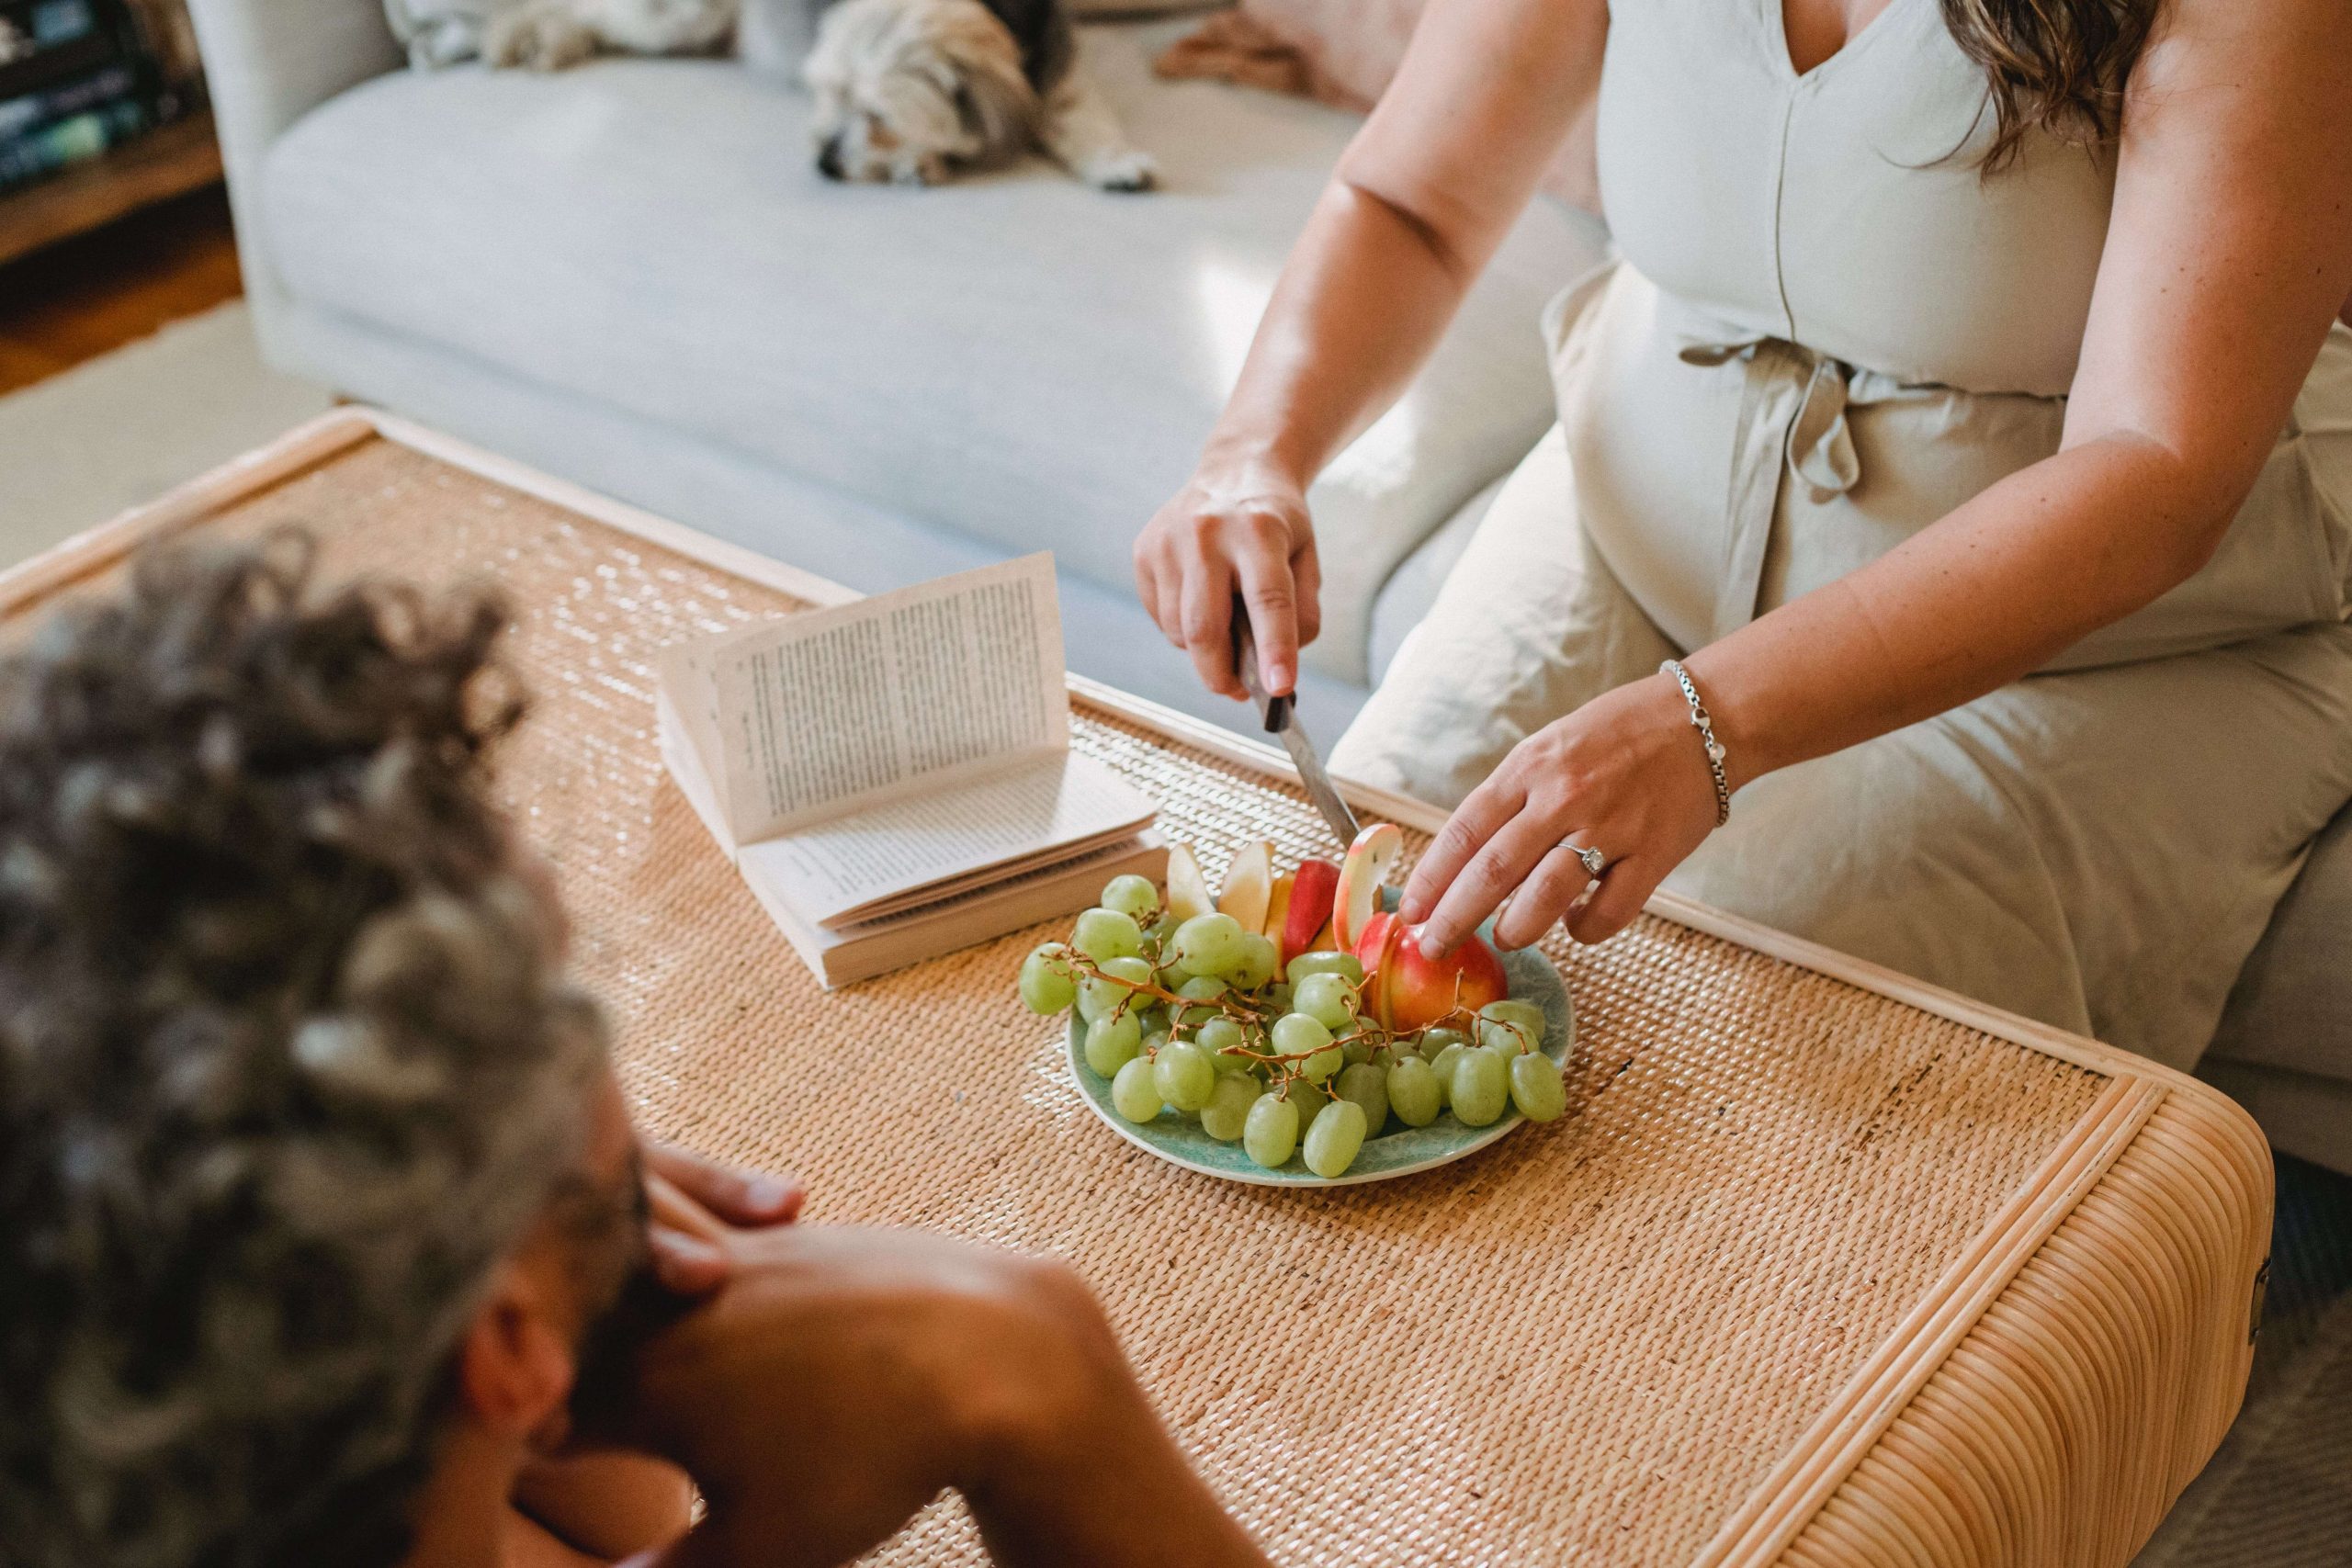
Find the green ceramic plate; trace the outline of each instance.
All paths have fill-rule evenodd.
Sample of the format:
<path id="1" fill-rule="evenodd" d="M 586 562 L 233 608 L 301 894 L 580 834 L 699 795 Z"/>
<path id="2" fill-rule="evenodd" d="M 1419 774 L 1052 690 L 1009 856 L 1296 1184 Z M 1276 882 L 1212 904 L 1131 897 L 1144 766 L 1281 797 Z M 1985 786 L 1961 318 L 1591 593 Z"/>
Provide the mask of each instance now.
<path id="1" fill-rule="evenodd" d="M 1209 1176 L 1254 1184 L 1334 1187 L 1403 1177 L 1455 1160 L 1483 1148 L 1512 1131 L 1524 1120 L 1514 1108 L 1487 1128 L 1464 1127 L 1448 1111 L 1425 1128 L 1408 1128 L 1391 1118 L 1388 1132 L 1368 1140 L 1346 1174 L 1329 1180 L 1311 1174 L 1297 1153 L 1279 1169 L 1268 1170 L 1250 1159 L 1239 1142 L 1225 1144 L 1209 1137 L 1196 1120 L 1167 1109 L 1150 1123 L 1134 1123 L 1118 1115 L 1111 1102 L 1110 1083 L 1083 1062 L 1086 1023 L 1072 1011 L 1068 1042 L 1068 1068 L 1087 1104 L 1116 1134 L 1166 1160 Z M 1540 952 L 1530 950 L 1500 953 L 1512 997 L 1538 1003 L 1545 1013 L 1544 1054 L 1564 1066 L 1574 1043 L 1574 1016 L 1569 996 L 1555 969 Z"/>

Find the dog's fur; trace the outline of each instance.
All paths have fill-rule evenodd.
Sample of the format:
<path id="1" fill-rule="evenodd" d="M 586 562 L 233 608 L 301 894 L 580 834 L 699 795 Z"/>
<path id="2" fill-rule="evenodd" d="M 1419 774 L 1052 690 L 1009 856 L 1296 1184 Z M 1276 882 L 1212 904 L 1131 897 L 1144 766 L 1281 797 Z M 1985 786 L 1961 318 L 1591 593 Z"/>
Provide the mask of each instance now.
<path id="1" fill-rule="evenodd" d="M 818 100 L 813 123 L 820 168 L 832 178 L 934 184 L 956 171 L 996 166 L 1040 146 L 1085 181 L 1105 189 L 1141 190 L 1154 182 L 1151 161 L 1128 144 L 1114 117 L 1077 66 L 1075 33 L 1059 0 L 745 0 L 744 56 L 754 67 L 782 73 L 796 69 L 787 49 L 772 41 L 814 33 L 797 70 Z"/>
<path id="2" fill-rule="evenodd" d="M 1114 115 L 1078 66 L 1074 30 L 1062 0 L 510 0 L 483 24 L 481 52 L 492 64 L 560 70 L 603 50 L 639 53 L 701 52 L 733 37 L 748 66 L 806 85 L 816 97 L 812 127 L 818 168 L 832 179 L 927 185 L 1006 163 L 1039 147 L 1091 185 L 1108 190 L 1148 190 L 1157 176 L 1151 158 L 1129 144 Z"/>
<path id="3" fill-rule="evenodd" d="M 492 65 L 555 70 L 580 63 L 601 51 L 645 54 L 706 53 L 724 44 L 735 33 L 741 0 L 526 0 L 499 7 L 490 15 L 482 29 L 481 55 Z"/>

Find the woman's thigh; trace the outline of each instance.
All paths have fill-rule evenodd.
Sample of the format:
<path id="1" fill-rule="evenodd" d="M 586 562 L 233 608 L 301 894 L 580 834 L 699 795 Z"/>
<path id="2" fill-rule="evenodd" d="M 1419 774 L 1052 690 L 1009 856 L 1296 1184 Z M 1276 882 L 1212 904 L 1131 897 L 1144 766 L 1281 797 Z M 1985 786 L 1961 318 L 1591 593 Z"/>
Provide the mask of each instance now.
<path id="1" fill-rule="evenodd" d="M 1992 1003 L 2188 1068 L 2205 1048 L 2231 985 L 2316 834 L 2352 796 L 2352 626 L 2323 626 L 2285 632 L 2205 653 L 2026 680 L 1937 718 L 1757 782 L 1737 796 L 1730 822 L 1668 881 L 1675 890 Z"/>
<path id="2" fill-rule="evenodd" d="M 1332 753 L 1331 766 L 1339 773 L 1451 808 L 1477 785 L 1520 740 L 1605 690 L 1652 672 L 1676 652 L 1591 550 L 1576 518 L 1566 448 L 1556 426 L 1542 440 L 1503 487 L 1426 617 L 1403 644 L 1383 682 Z"/>

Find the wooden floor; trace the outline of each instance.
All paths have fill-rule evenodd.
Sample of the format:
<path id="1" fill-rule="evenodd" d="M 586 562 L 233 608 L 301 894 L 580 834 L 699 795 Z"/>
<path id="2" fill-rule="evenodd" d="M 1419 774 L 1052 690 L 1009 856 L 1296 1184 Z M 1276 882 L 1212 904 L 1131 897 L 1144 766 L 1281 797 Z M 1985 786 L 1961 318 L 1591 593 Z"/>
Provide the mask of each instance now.
<path id="1" fill-rule="evenodd" d="M 225 193 L 218 186 L 150 208 L 105 228 L 0 266 L 0 396 L 36 382 L 240 295 L 242 287 Z"/>

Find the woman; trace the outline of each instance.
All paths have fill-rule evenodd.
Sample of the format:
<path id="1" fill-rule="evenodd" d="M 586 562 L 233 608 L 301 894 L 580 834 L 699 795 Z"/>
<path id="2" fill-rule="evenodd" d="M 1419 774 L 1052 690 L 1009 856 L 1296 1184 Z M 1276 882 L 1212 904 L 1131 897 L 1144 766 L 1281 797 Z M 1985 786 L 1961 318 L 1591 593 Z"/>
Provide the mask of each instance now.
<path id="1" fill-rule="evenodd" d="M 1562 919 L 1589 942 L 1620 931 L 1669 874 L 1678 889 L 2020 1011 L 2188 1066 L 2312 837 L 2352 795 L 2352 331 L 2333 321 L 2352 289 L 2352 8 L 2334 0 L 1433 0 L 1396 82 L 1343 160 L 1293 255 L 1198 472 L 1136 542 L 1142 599 L 1213 689 L 1238 695 L 1227 625 L 1235 595 L 1246 604 L 1270 687 L 1284 691 L 1316 625 L 1317 558 L 1305 487 L 1404 387 L 1520 210 L 1573 114 L 1598 90 L 1603 202 L 1624 261 L 1568 290 L 1547 315 L 1563 424 L 1508 485 L 1464 560 L 1333 758 L 1337 772 L 1458 806 L 1404 895 L 1438 951 L 1498 908 L 1498 940 L 1524 945 Z"/>

